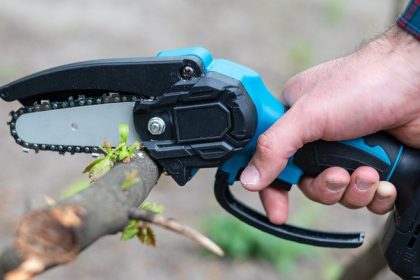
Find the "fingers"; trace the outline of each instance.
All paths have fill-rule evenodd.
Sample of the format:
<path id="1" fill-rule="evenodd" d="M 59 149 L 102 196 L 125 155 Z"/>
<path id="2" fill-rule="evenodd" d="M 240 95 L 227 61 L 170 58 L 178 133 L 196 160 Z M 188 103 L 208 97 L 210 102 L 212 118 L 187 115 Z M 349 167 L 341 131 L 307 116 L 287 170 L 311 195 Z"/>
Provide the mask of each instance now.
<path id="1" fill-rule="evenodd" d="M 264 133 L 258 139 L 255 154 L 243 172 L 240 178 L 242 185 L 247 189 L 251 191 L 259 191 L 266 187 L 278 176 L 285 166 L 289 158 L 310 138 L 318 138 L 316 125 L 313 125 L 310 131 L 306 128 L 311 125 L 310 122 L 315 118 L 302 118 L 301 108 L 294 106 L 286 114 Z M 307 135 L 309 131 L 310 135 Z"/>
<path id="2" fill-rule="evenodd" d="M 377 188 L 379 184 L 379 175 L 376 170 L 370 167 L 364 166 L 358 168 L 352 173 L 350 183 L 345 192 L 340 202 L 345 206 L 352 209 L 359 208 L 366 206 L 371 202 L 375 194 Z"/>
<path id="3" fill-rule="evenodd" d="M 342 168 L 336 167 L 331 168 L 327 169 L 315 178 L 303 178 L 299 184 L 301 191 L 310 199 L 317 202 L 328 205 L 334 204 L 340 201 L 348 186 L 350 182 L 350 176 L 348 172 Z"/>
<path id="4" fill-rule="evenodd" d="M 347 171 L 341 168 L 335 167 L 327 169 L 315 178 L 304 177 L 299 184 L 299 187 L 306 196 L 310 199 L 317 202 L 328 205 L 340 203 L 349 208 L 353 209 L 367 206 L 370 211 L 377 214 L 382 214 L 386 213 L 392 209 L 396 198 L 396 189 L 390 182 L 379 182 L 379 174 L 372 168 L 364 166 L 356 169 L 351 176 Z"/>
<path id="5" fill-rule="evenodd" d="M 326 74 L 325 73 L 323 65 L 320 65 L 313 67 L 302 72 L 294 76 L 287 81 L 284 87 L 283 93 L 280 98 L 281 102 L 286 106 L 290 107 L 296 103 L 298 99 L 299 99 L 304 95 L 311 92 L 314 87 L 322 78 L 321 76 Z"/>
<path id="6" fill-rule="evenodd" d="M 263 204 L 265 210 L 270 221 L 275 224 L 282 224 L 286 221 L 288 214 L 288 192 L 284 190 L 276 189 L 278 188 L 268 187 L 260 192 L 260 197 Z"/>
<path id="7" fill-rule="evenodd" d="M 381 181 L 378 186 L 375 194 L 372 201 L 370 203 L 367 207 L 371 212 L 378 214 L 384 214 L 392 210 L 397 194 L 395 187 L 390 182 L 382 181 Z"/>
<path id="8" fill-rule="evenodd" d="M 376 170 L 370 167 L 364 166 L 356 169 L 351 176 L 345 169 L 337 167 L 332 167 L 325 170 L 315 178 L 304 177 L 299 184 L 301 191 L 310 199 L 317 202 L 329 205 L 334 204 L 338 202 L 349 208 L 359 208 L 367 206 L 370 211 L 377 214 L 385 214 L 392 209 L 397 195 L 395 187 L 391 183 L 383 181 L 379 182 L 379 176 Z M 286 221 L 288 214 L 288 192 L 273 187 L 269 187 L 260 191 L 260 197 L 264 208 L 270 221 L 275 224 L 282 224 Z"/>
<path id="9" fill-rule="evenodd" d="M 303 193 L 310 199 L 317 202 L 329 205 L 334 204 L 339 202 L 345 206 L 353 209 L 367 206 L 372 201 L 379 183 L 379 176 L 376 170 L 370 167 L 364 166 L 356 169 L 351 176 L 349 174 L 344 168 L 334 167 L 327 169 L 315 178 L 305 178 L 298 184 Z"/>

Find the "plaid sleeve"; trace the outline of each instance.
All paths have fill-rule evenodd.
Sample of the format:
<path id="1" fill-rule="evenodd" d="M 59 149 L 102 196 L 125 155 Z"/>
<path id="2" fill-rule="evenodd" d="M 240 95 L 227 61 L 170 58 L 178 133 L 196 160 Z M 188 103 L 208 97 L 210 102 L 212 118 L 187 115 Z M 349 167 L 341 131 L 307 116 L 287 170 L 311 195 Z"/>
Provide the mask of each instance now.
<path id="1" fill-rule="evenodd" d="M 407 7 L 400 17 L 398 18 L 397 25 L 413 36 L 417 39 L 420 40 L 420 0 L 411 0 L 408 5 Z"/>

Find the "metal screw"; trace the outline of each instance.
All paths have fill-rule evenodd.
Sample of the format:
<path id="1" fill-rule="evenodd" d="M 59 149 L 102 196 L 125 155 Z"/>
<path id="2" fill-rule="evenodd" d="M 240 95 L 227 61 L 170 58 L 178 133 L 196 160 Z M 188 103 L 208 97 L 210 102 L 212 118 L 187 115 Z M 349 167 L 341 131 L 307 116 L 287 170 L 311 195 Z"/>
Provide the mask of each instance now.
<path id="1" fill-rule="evenodd" d="M 195 73 L 194 69 L 190 66 L 184 66 L 181 70 L 181 77 L 186 80 L 188 80 L 192 79 Z"/>
<path id="2" fill-rule="evenodd" d="M 160 135 L 164 133 L 166 126 L 164 120 L 158 117 L 152 117 L 148 122 L 148 131 L 153 135 Z"/>

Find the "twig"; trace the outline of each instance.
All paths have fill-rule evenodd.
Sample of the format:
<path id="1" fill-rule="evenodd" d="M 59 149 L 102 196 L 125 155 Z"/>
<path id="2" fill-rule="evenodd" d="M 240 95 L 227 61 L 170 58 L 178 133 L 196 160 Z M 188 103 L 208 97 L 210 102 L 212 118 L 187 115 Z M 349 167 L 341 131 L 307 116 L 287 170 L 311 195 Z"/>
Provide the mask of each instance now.
<path id="1" fill-rule="evenodd" d="M 143 209 L 133 208 L 129 210 L 129 217 L 132 219 L 144 221 L 161 226 L 162 227 L 182 235 L 192 240 L 210 251 L 215 254 L 219 256 L 223 256 L 224 254 L 223 250 L 216 244 L 211 240 L 199 232 L 188 226 L 184 225 L 173 219 L 165 217 Z"/>

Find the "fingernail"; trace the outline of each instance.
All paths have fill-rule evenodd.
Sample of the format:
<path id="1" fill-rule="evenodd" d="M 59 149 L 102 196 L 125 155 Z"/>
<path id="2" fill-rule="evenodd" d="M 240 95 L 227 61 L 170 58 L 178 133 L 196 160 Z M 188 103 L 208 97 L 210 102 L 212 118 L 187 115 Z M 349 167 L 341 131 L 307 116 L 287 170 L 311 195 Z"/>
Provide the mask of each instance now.
<path id="1" fill-rule="evenodd" d="M 257 184 L 260 180 L 260 175 L 257 169 L 254 165 L 250 164 L 244 169 L 244 170 L 241 175 L 240 178 L 241 183 L 247 186 L 252 186 Z"/>
<path id="2" fill-rule="evenodd" d="M 369 190 L 371 188 L 373 184 L 362 180 L 356 179 L 356 186 L 359 190 L 364 191 Z"/>
<path id="3" fill-rule="evenodd" d="M 334 192 L 338 192 L 344 189 L 346 186 L 345 184 L 338 182 L 328 182 L 327 180 L 326 186 L 329 191 Z"/>

